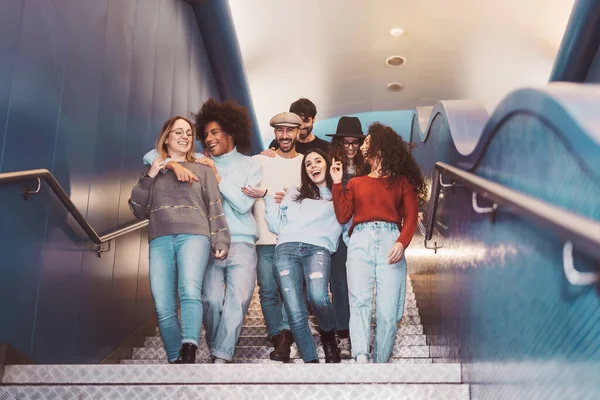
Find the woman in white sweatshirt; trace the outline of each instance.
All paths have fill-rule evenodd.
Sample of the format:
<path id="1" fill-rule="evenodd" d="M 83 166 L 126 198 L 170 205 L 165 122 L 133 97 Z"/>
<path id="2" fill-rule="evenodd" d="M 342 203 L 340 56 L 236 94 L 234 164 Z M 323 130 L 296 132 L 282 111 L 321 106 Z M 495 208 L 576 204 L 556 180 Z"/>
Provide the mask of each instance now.
<path id="1" fill-rule="evenodd" d="M 338 242 L 343 226 L 336 220 L 331 193 L 332 180 L 329 173 L 330 163 L 327 155 L 319 149 L 315 149 L 305 155 L 302 164 L 301 177 L 302 185 L 298 188 L 289 189 L 280 205 L 269 195 L 265 196 L 266 208 L 266 219 L 270 230 L 278 236 L 278 242 L 275 252 L 276 277 L 288 316 L 291 332 L 304 361 L 309 362 L 318 362 L 316 347 L 309 328 L 306 301 L 307 296 L 312 307 L 321 331 L 321 338 L 327 363 L 340 363 L 340 356 L 335 336 L 334 325 L 335 321 L 333 307 L 329 298 L 328 286 L 331 263 L 331 254 L 337 250 Z"/>

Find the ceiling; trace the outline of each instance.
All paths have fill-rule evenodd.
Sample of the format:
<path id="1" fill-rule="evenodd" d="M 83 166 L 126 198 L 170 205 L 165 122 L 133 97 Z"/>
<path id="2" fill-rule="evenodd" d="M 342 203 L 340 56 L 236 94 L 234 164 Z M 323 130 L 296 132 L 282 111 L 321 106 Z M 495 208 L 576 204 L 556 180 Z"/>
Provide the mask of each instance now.
<path id="1" fill-rule="evenodd" d="M 263 137 L 270 138 L 272 134 L 268 120 L 278 112 L 287 111 L 289 104 L 300 97 L 307 97 L 316 104 L 319 120 L 351 113 L 385 110 L 411 109 L 416 106 L 433 105 L 437 100 L 458 99 L 479 99 L 490 112 L 506 94 L 518 87 L 544 85 L 547 81 L 575 0 L 301 0 L 229 0 L 256 114 Z M 393 68 L 385 65 L 385 58 L 398 54 L 407 60 L 404 65 Z M 394 81 L 402 83 L 405 87 L 401 92 L 387 92 L 386 85 Z M 395 38 L 390 33 L 392 27 L 404 28 L 404 35 Z"/>

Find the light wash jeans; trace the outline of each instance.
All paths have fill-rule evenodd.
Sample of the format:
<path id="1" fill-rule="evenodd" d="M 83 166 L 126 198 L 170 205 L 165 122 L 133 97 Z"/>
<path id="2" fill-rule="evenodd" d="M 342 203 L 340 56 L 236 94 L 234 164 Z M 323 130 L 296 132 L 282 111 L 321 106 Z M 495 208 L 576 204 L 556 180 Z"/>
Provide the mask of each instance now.
<path id="1" fill-rule="evenodd" d="M 277 271 L 277 281 L 280 288 L 286 310 L 288 315 L 291 332 L 304 361 L 309 361 L 317 359 L 316 347 L 308 323 L 308 315 L 306 301 L 307 297 L 322 331 L 329 332 L 333 330 L 335 318 L 333 308 L 329 298 L 328 285 L 331 266 L 331 259 L 329 251 L 325 248 L 304 243 L 294 242 L 280 244 L 276 247 L 275 264 Z M 307 293 L 304 290 L 305 284 Z"/>
<path id="2" fill-rule="evenodd" d="M 404 257 L 396 264 L 388 265 L 388 253 L 400 235 L 396 224 L 385 222 L 370 222 L 357 225 L 354 230 L 349 243 L 347 261 L 347 270 L 350 305 L 350 335 L 354 356 L 363 355 L 369 356 L 369 347 L 371 330 L 373 287 L 376 286 L 376 326 L 374 352 L 374 363 L 387 363 L 393 350 L 399 314 L 401 318 L 400 304 L 403 310 L 406 280 L 406 262 Z"/>
<path id="3" fill-rule="evenodd" d="M 182 343 L 192 343 L 198 345 L 200 336 L 203 312 L 201 299 L 202 285 L 210 254 L 210 239 L 203 235 L 177 234 L 158 237 L 150 241 L 149 250 L 150 285 L 155 304 L 160 332 L 169 361 L 173 363 L 178 357 Z M 179 295 L 181 314 L 181 329 L 177 316 L 177 291 Z"/>
<path id="4" fill-rule="evenodd" d="M 242 324 L 249 307 L 255 286 L 257 258 L 255 245 L 243 242 L 235 242 L 230 245 L 228 256 L 224 261 L 211 258 L 205 275 L 202 299 L 204 310 L 204 323 L 206 330 L 207 341 L 213 356 L 229 361 L 233 359 L 235 349 L 241 330 Z"/>
<path id="5" fill-rule="evenodd" d="M 281 330 L 290 329 L 287 314 L 284 308 L 276 278 L 276 271 L 274 263 L 275 253 L 275 245 L 256 245 L 258 259 L 257 272 L 257 281 L 259 288 L 259 293 L 261 308 L 265 321 L 269 337 L 279 334 Z"/>

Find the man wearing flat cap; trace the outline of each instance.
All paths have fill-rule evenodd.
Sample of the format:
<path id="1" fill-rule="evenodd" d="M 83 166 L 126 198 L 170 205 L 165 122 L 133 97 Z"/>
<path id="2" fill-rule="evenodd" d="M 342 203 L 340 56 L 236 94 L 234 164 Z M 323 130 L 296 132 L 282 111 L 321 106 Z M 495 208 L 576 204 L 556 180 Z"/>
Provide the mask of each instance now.
<path id="1" fill-rule="evenodd" d="M 296 151 L 296 145 L 300 129 L 303 123 L 302 118 L 293 112 L 284 112 L 274 116 L 270 121 L 270 126 L 274 128 L 275 140 L 277 147 L 273 158 L 262 154 L 253 157 L 261 162 L 263 172 L 261 184 L 256 188 L 250 187 L 243 188 L 244 193 L 257 199 L 253 211 L 254 215 L 259 227 L 259 238 L 256 244 L 258 260 L 257 273 L 257 279 L 261 306 L 267 328 L 267 333 L 275 348 L 270 355 L 271 359 L 278 361 L 289 361 L 292 336 L 275 277 L 274 255 L 277 242 L 277 236 L 269 231 L 265 218 L 265 204 L 263 197 L 268 193 L 272 194 L 278 203 L 282 200 L 288 187 L 301 186 L 301 170 L 303 156 Z"/>
<path id="2" fill-rule="evenodd" d="M 299 131 L 296 147 L 296 151 L 304 155 L 316 148 L 322 149 L 325 153 L 329 153 L 330 149 L 330 143 L 315 136 L 312 132 L 317 112 L 315 104 L 307 98 L 301 98 L 290 105 L 289 111 L 296 114 L 300 117 L 302 122 Z M 274 139 L 269 146 L 269 148 L 263 152 L 267 155 L 274 155 L 273 151 L 278 150 L 279 143 Z"/>

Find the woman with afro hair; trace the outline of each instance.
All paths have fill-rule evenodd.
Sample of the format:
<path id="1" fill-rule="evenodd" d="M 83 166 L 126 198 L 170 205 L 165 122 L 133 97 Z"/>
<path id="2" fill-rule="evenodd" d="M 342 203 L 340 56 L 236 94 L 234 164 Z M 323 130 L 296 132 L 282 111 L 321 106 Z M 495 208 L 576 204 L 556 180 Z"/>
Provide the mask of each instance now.
<path id="1" fill-rule="evenodd" d="M 354 216 L 351 228 L 348 233 L 350 238 L 346 263 L 350 306 L 350 335 L 353 353 L 357 363 L 368 363 L 371 327 L 373 284 L 376 288 L 376 327 L 373 360 L 377 363 L 388 363 L 394 345 L 399 311 L 398 306 L 403 303 L 406 281 L 406 264 L 404 252 L 416 231 L 419 201 L 425 198 L 426 188 L 421 172 L 403 139 L 392 128 L 376 122 L 368 128 L 368 134 L 359 150 L 371 168 L 369 174 L 351 179 L 344 190 L 342 184 L 344 166 L 341 161 L 332 161 L 331 173 L 334 184 L 332 192 L 335 211 L 338 221 L 345 224 Z"/>
<path id="2" fill-rule="evenodd" d="M 227 257 L 221 260 L 211 257 L 205 275 L 202 291 L 202 300 L 204 312 L 204 325 L 206 329 L 206 339 L 215 363 L 224 363 L 232 361 L 244 318 L 248 310 L 255 286 L 257 261 L 255 243 L 258 237 L 258 226 L 251 212 L 254 205 L 255 199 L 244 194 L 240 188 L 248 186 L 257 187 L 262 179 L 262 169 L 260 163 L 247 155 L 250 151 L 251 121 L 247 109 L 232 101 L 228 101 L 220 103 L 211 98 L 204 103 L 195 117 L 195 126 L 197 134 L 208 156 L 197 155 L 197 163 L 203 164 L 211 168 L 217 181 L 224 212 L 231 235 L 231 243 Z M 198 179 L 193 173 L 178 163 L 166 159 L 165 164 L 167 169 L 173 170 L 180 181 L 186 181 L 193 185 Z M 145 162 L 151 164 L 156 154 L 151 152 L 144 157 Z"/>

